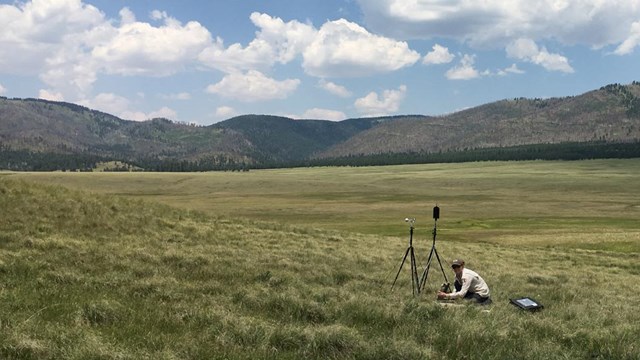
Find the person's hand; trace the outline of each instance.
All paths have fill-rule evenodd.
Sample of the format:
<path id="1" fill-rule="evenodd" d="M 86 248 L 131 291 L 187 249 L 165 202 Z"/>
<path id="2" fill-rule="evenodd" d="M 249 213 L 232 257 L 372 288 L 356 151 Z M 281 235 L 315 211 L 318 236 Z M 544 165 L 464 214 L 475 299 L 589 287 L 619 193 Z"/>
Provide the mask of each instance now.
<path id="1" fill-rule="evenodd" d="M 447 293 L 440 291 L 438 291 L 437 296 L 437 297 L 439 300 L 446 299 L 447 297 Z"/>

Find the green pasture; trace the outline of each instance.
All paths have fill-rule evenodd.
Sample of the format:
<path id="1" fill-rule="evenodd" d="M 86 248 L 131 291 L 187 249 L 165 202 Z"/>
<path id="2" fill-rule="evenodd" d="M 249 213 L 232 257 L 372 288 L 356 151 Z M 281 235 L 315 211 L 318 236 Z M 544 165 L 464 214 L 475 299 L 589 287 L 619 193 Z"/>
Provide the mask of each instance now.
<path id="1" fill-rule="evenodd" d="M 10 176 L 104 194 L 146 199 L 185 209 L 202 211 L 210 215 L 268 221 L 317 228 L 378 235 L 400 236 L 408 231 L 403 220 L 408 217 L 416 218 L 416 237 L 429 238 L 433 226 L 432 209 L 437 203 L 441 210 L 439 225 L 443 239 L 510 244 L 563 245 L 590 249 L 614 246 L 640 252 L 639 236 L 640 202 L 640 159 L 625 160 L 601 160 L 566 162 L 495 162 L 350 168 L 346 167 L 267 170 L 244 172 L 181 173 L 20 173 Z"/>
<path id="2" fill-rule="evenodd" d="M 0 173 L 0 359 L 600 359 L 639 359 L 640 301 L 640 180 L 640 160 L 598 160 L 573 162 L 499 162 L 356 168 L 314 168 L 253 171 L 246 173 Z M 431 269 L 425 290 L 419 297 L 412 296 L 407 263 L 393 291 L 390 287 L 408 243 L 407 217 L 416 217 L 415 247 L 420 273 L 431 245 L 432 207 L 437 203 L 441 207 L 437 248 L 444 261 L 460 256 L 490 284 L 494 304 L 487 308 L 465 305 L 445 307 L 435 301 L 435 292 L 444 279 L 438 269 Z M 546 306 L 540 313 L 526 313 L 509 304 L 509 297 L 531 296 Z"/>

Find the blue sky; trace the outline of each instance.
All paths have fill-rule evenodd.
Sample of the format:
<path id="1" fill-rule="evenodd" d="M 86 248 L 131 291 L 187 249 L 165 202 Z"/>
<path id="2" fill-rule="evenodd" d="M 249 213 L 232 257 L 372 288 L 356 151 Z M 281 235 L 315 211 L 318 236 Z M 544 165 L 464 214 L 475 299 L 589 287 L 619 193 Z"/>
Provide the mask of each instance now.
<path id="1" fill-rule="evenodd" d="M 0 1 L 0 95 L 12 98 L 39 98 L 76 103 L 139 122 L 158 116 L 181 122 L 209 125 L 242 114 L 275 114 L 300 119 L 340 120 L 357 117 L 410 114 L 441 115 L 501 99 L 518 97 L 539 98 L 578 95 L 607 84 L 640 81 L 640 0 L 489 0 L 479 1 L 457 0 L 155 0 L 56 0 Z"/>

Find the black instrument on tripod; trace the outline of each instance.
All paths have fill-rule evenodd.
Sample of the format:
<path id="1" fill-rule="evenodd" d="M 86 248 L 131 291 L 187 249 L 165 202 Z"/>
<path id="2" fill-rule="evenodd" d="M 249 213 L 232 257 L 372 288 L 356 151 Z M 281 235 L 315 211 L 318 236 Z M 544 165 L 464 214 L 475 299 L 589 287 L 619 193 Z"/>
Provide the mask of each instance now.
<path id="1" fill-rule="evenodd" d="M 417 266 L 415 258 L 415 254 L 412 241 L 414 228 L 415 218 L 405 218 L 405 222 L 408 222 L 410 225 L 410 232 L 409 245 L 403 257 L 402 262 L 395 278 L 392 285 L 391 289 L 393 290 L 399 275 L 406 260 L 409 255 L 410 261 L 412 281 L 412 288 L 414 296 L 419 295 L 420 291 L 420 287 L 419 280 L 417 272 Z"/>
<path id="2" fill-rule="evenodd" d="M 435 254 L 435 259 L 437 260 L 443 275 L 445 282 L 442 286 L 449 285 L 449 283 L 443 267 L 435 245 L 436 241 L 437 227 L 437 222 L 440 216 L 440 208 L 436 205 L 433 209 L 434 227 L 432 232 L 433 236 L 433 241 L 426 265 L 419 284 L 419 291 L 423 291 L 426 284 L 429 272 L 434 256 Z"/>

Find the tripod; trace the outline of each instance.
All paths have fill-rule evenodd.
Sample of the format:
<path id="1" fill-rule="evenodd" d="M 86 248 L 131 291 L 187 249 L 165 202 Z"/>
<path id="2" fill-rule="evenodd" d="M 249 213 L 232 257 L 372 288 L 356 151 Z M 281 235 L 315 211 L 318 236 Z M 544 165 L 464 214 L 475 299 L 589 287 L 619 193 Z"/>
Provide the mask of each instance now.
<path id="1" fill-rule="evenodd" d="M 395 278 L 392 285 L 391 289 L 393 290 L 399 275 L 406 260 L 410 254 L 410 261 L 412 281 L 412 289 L 414 296 L 419 295 L 420 291 L 420 286 L 418 277 L 417 272 L 417 267 L 414 250 L 412 242 L 414 228 L 415 218 L 406 218 L 405 221 L 410 223 L 410 233 L 409 246 L 405 252 L 402 262 Z"/>
<path id="2" fill-rule="evenodd" d="M 426 284 L 434 253 L 437 260 L 443 275 L 447 287 L 449 283 L 447 278 L 435 245 L 436 241 L 437 227 L 437 221 L 439 218 L 439 207 L 436 205 L 433 209 L 434 227 L 432 232 L 433 236 L 433 241 L 430 253 L 428 257 L 427 263 L 421 278 L 419 285 L 419 290 L 423 290 Z"/>

